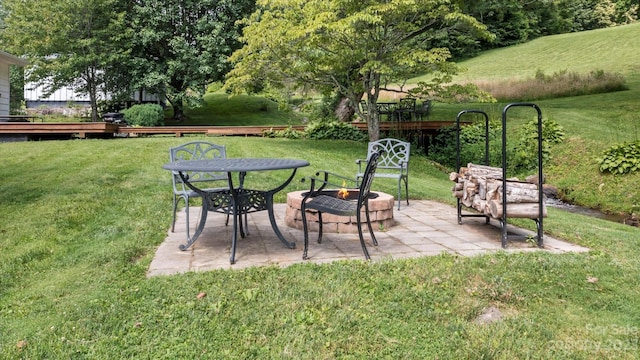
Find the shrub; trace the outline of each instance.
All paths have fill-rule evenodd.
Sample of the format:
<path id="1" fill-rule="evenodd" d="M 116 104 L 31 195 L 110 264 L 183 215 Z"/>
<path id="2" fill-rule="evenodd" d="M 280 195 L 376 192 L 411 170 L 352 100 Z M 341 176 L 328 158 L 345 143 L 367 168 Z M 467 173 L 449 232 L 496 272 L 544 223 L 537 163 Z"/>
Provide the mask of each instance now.
<path id="1" fill-rule="evenodd" d="M 624 174 L 634 172 L 640 170 L 640 141 L 634 142 L 626 142 L 622 144 L 614 145 L 603 152 L 603 156 L 598 159 L 600 166 L 600 172 L 609 172 L 615 174 Z"/>
<path id="2" fill-rule="evenodd" d="M 329 121 L 327 122 L 314 122 L 309 124 L 305 129 L 305 137 L 310 139 L 321 140 L 325 139 L 342 140 L 350 140 L 362 142 L 369 140 L 367 134 L 361 131 L 357 128 L 347 123 L 335 121 Z"/>
<path id="3" fill-rule="evenodd" d="M 335 110 L 339 103 L 342 97 L 333 93 L 332 95 L 324 95 L 320 102 L 307 102 L 303 110 L 307 114 L 308 114 L 311 121 L 319 121 L 317 122 L 326 121 L 337 121 L 338 119 L 335 114 Z"/>
<path id="4" fill-rule="evenodd" d="M 290 126 L 283 130 L 275 130 L 271 129 L 269 130 L 263 131 L 263 136 L 270 138 L 277 138 L 298 139 L 303 138 L 304 134 L 305 133 L 295 130 Z"/>
<path id="5" fill-rule="evenodd" d="M 484 121 L 479 121 L 469 125 L 462 126 L 460 132 L 460 165 L 465 167 L 467 163 L 484 164 L 485 146 L 485 125 Z M 429 147 L 429 158 L 447 167 L 454 168 L 456 163 L 456 130 L 454 126 L 450 126 L 439 130 L 437 135 L 431 141 Z M 498 166 L 501 160 L 501 122 L 493 120 L 489 124 L 489 165 Z"/>
<path id="6" fill-rule="evenodd" d="M 139 105 L 134 105 L 129 108 L 122 111 L 125 119 L 129 124 L 136 126 L 155 126 L 164 125 L 164 112 L 161 106 L 156 104 L 137 104 Z"/>
<path id="7" fill-rule="evenodd" d="M 507 147 L 507 168 L 509 172 L 519 174 L 535 169 L 538 164 L 537 159 L 538 133 L 536 117 L 509 135 Z M 460 131 L 460 165 L 465 167 L 468 162 L 479 164 L 484 164 L 485 144 L 485 122 L 476 122 L 469 125 L 463 126 Z M 456 162 L 456 131 L 454 126 L 440 130 L 431 143 L 429 149 L 429 158 L 443 165 L 453 168 Z M 542 127 L 542 153 L 543 161 L 548 161 L 551 157 L 550 149 L 551 145 L 563 141 L 565 134 L 563 128 L 556 122 L 552 120 L 543 120 Z M 502 136 L 501 121 L 491 120 L 489 124 L 489 165 L 502 167 Z"/>
<path id="8" fill-rule="evenodd" d="M 517 133 L 514 140 L 509 142 L 508 154 L 509 158 L 508 163 L 508 170 L 516 172 L 525 172 L 531 170 L 536 169 L 538 165 L 538 120 L 536 118 L 531 120 L 518 129 Z M 542 159 L 544 163 L 551 159 L 551 145 L 563 142 L 565 135 L 564 129 L 556 122 L 552 120 L 542 119 Z"/>

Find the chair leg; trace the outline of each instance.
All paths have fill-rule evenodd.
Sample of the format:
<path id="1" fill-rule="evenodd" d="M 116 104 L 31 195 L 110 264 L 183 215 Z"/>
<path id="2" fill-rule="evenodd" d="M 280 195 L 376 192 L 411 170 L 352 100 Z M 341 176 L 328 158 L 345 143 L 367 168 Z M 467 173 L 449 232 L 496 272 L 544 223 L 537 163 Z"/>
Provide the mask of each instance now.
<path id="1" fill-rule="evenodd" d="M 186 203 L 185 205 L 186 223 L 186 237 L 188 241 L 190 238 L 190 229 L 189 210 L 189 202 L 188 197 L 184 199 Z"/>
<path id="2" fill-rule="evenodd" d="M 308 258 L 308 227 L 306 214 L 306 210 L 304 206 L 304 204 L 301 208 L 303 227 L 304 239 L 303 260 L 307 260 Z"/>
<path id="3" fill-rule="evenodd" d="M 373 242 L 374 246 L 378 246 L 378 243 L 376 238 L 372 227 L 371 224 L 368 206 L 368 203 L 365 203 L 365 207 L 367 224 L 372 241 L 372 244 Z"/>
<path id="4" fill-rule="evenodd" d="M 319 210 L 318 212 L 318 225 L 319 229 L 318 233 L 318 237 L 317 241 L 319 244 L 322 243 L 323 231 L 323 227 L 322 214 Z"/>
<path id="5" fill-rule="evenodd" d="M 406 198 L 406 204 L 409 205 L 409 201 L 408 188 L 408 177 L 404 177 L 405 190 Z"/>
<path id="6" fill-rule="evenodd" d="M 366 260 L 370 260 L 370 256 L 367 249 L 366 244 L 364 240 L 362 229 L 361 215 L 358 211 L 357 218 L 357 223 L 358 233 L 360 241 L 365 257 Z"/>
<path id="7" fill-rule="evenodd" d="M 401 202 L 401 177 L 398 181 L 398 210 L 400 210 Z"/>
<path id="8" fill-rule="evenodd" d="M 173 201 L 173 216 L 172 223 L 171 232 L 175 232 L 176 215 L 177 209 L 177 198 L 174 194 Z"/>

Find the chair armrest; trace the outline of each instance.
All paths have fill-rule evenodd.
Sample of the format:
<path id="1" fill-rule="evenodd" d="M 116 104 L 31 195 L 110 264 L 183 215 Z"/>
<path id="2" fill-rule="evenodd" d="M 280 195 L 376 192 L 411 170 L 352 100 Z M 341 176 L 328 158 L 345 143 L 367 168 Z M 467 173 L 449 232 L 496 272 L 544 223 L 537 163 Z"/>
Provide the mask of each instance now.
<path id="1" fill-rule="evenodd" d="M 355 161 L 358 166 L 358 173 L 363 173 L 363 167 L 362 169 L 363 164 L 365 167 L 367 163 L 367 160 L 365 159 L 356 159 Z"/>
<path id="2" fill-rule="evenodd" d="M 401 168 L 401 171 L 405 173 L 408 173 L 408 169 L 409 163 L 410 162 L 401 160 L 400 162 L 399 160 L 399 164 Z"/>
<path id="3" fill-rule="evenodd" d="M 349 178 L 341 175 L 324 170 L 316 172 L 315 176 L 308 176 L 301 179 L 301 182 L 310 181 L 310 193 L 313 193 L 321 191 L 327 186 L 332 186 L 340 188 L 342 187 L 353 188 L 357 188 L 357 183 L 353 178 Z M 344 186 L 347 182 L 355 186 Z"/>

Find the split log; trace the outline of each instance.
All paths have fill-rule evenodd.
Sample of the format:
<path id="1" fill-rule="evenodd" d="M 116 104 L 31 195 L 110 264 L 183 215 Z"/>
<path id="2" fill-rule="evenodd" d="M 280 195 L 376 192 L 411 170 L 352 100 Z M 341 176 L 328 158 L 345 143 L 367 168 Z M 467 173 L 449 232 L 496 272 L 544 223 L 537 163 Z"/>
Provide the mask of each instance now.
<path id="1" fill-rule="evenodd" d="M 539 193 L 537 189 L 533 190 L 524 188 L 516 187 L 511 187 L 507 184 L 506 194 L 508 203 L 516 203 L 539 202 Z M 503 194 L 501 187 L 498 192 L 498 198 L 501 202 Z"/>
<path id="2" fill-rule="evenodd" d="M 484 213 L 484 211 L 486 207 L 486 200 L 482 199 L 479 195 L 475 195 L 473 198 L 472 205 L 471 207 L 479 211 Z"/>
<path id="3" fill-rule="evenodd" d="M 506 184 L 507 202 L 509 203 L 538 202 L 538 189 L 536 185 L 528 183 L 507 181 Z M 486 196 L 486 200 L 499 199 L 501 202 L 503 189 L 502 191 L 503 184 L 502 180 L 487 179 L 486 184 L 487 191 Z"/>
<path id="4" fill-rule="evenodd" d="M 519 188 L 526 189 L 534 191 L 537 191 L 538 187 L 536 185 L 529 183 L 510 180 L 507 180 L 507 188 Z M 502 179 L 486 179 L 487 187 L 488 191 L 497 189 L 502 187 L 503 183 Z"/>
<path id="5" fill-rule="evenodd" d="M 510 218 L 529 218 L 534 219 L 539 217 L 539 203 L 507 203 L 507 216 Z M 487 202 L 492 219 L 493 218 L 499 219 L 503 217 L 503 208 L 502 203 L 496 200 L 491 200 Z M 543 217 L 547 217 L 546 205 L 545 207 L 543 203 Z"/>
<path id="6" fill-rule="evenodd" d="M 474 164 L 472 163 L 468 163 L 467 166 L 470 172 L 475 173 L 497 173 L 502 174 L 502 168 L 483 165 Z"/>
<path id="7" fill-rule="evenodd" d="M 480 165 L 477 165 L 470 163 L 465 167 L 461 167 L 459 171 L 459 176 L 463 177 L 467 177 L 476 176 L 483 177 L 498 178 L 502 177 L 502 172 L 501 168 L 492 167 Z"/>

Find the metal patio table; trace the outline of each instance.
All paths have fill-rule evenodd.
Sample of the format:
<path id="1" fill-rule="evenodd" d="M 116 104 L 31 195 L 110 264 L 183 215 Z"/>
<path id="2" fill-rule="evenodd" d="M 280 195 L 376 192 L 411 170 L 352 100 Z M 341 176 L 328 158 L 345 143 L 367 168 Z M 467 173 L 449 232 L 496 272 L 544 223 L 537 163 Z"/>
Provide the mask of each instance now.
<path id="1" fill-rule="evenodd" d="M 238 227 L 238 222 L 241 221 L 241 214 L 267 210 L 273 231 L 284 245 L 291 249 L 295 248 L 295 243 L 287 241 L 280 231 L 276 223 L 273 208 L 273 195 L 283 189 L 291 182 L 298 168 L 308 166 L 309 162 L 305 160 L 274 158 L 226 158 L 222 159 L 180 161 L 162 165 L 163 169 L 177 172 L 188 187 L 198 193 L 203 198 L 201 216 L 193 236 L 189 238 L 186 244 L 180 246 L 180 250 L 186 250 L 195 242 L 203 230 L 206 222 L 208 211 L 214 211 L 224 213 L 231 213 L 233 217 L 233 234 L 230 260 L 231 264 L 235 264 L 235 255 L 238 231 L 243 238 L 245 235 L 243 226 Z M 278 187 L 267 190 L 246 189 L 243 183 L 247 172 L 262 171 L 287 170 L 292 170 L 290 176 Z M 229 189 L 220 191 L 208 192 L 202 190 L 190 183 L 188 177 L 184 173 L 189 171 L 200 172 L 227 172 Z M 234 186 L 233 173 L 239 173 L 238 186 Z"/>

